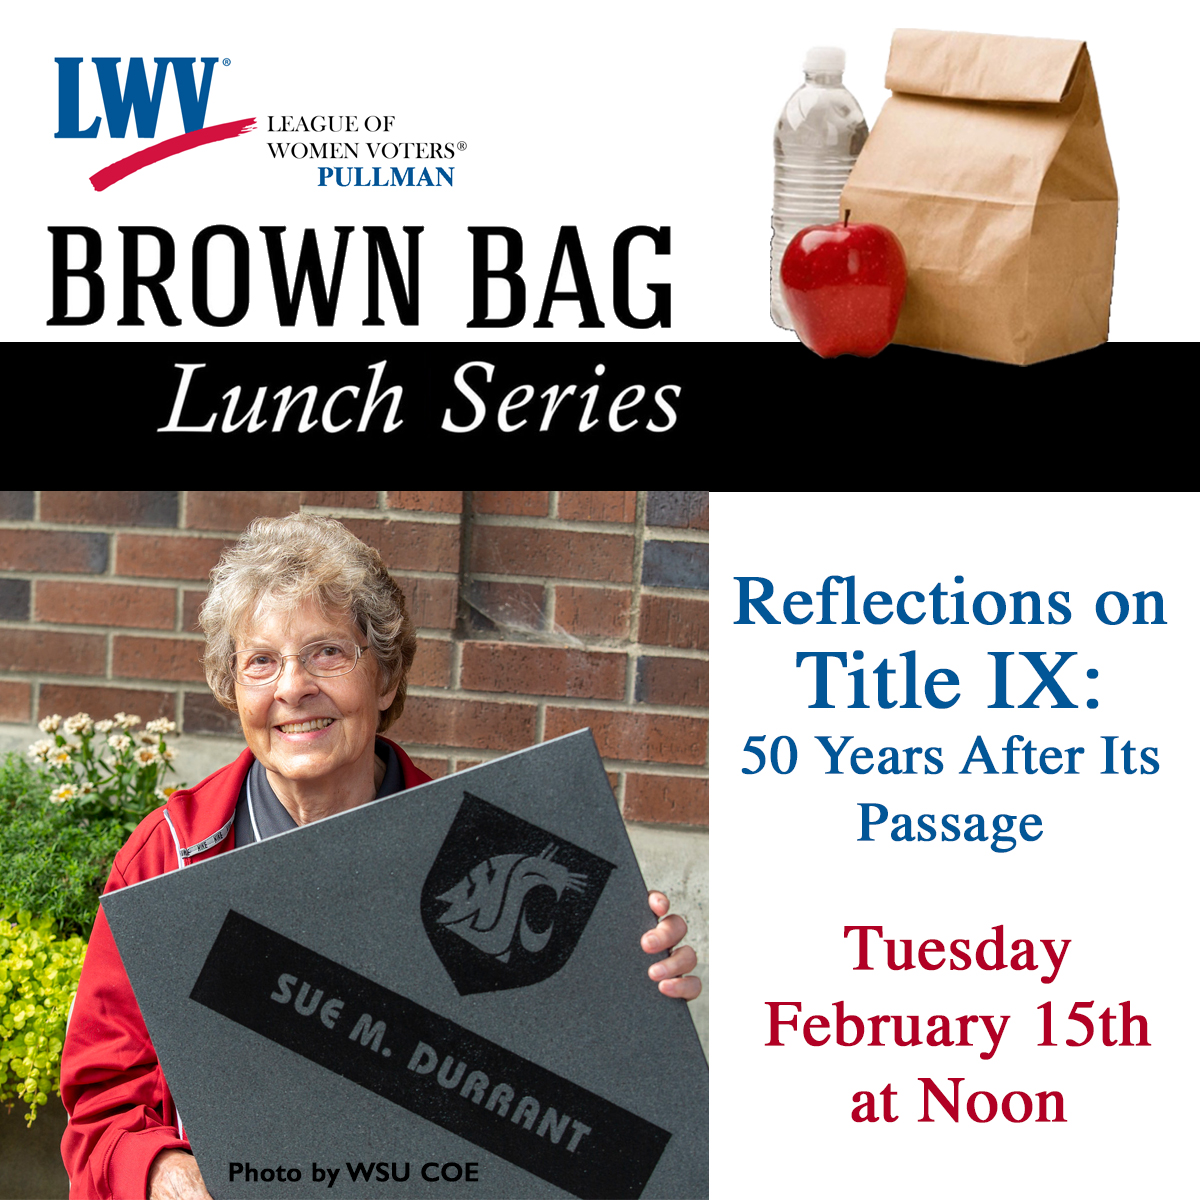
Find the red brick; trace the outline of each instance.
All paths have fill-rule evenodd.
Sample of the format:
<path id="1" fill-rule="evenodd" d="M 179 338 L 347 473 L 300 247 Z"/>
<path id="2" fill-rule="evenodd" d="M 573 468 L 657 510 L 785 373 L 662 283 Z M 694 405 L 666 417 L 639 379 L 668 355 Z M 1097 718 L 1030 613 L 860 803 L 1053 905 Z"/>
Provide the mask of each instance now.
<path id="1" fill-rule="evenodd" d="M 356 508 L 377 509 L 377 492 L 365 491 L 306 491 L 301 493 L 301 505 L 308 506 L 339 508 Z"/>
<path id="2" fill-rule="evenodd" d="M 418 628 L 437 629 L 454 629 L 457 616 L 457 579 L 404 578 L 395 577 L 406 597 L 408 609 L 414 623 Z"/>
<path id="3" fill-rule="evenodd" d="M 43 530 L 0 529 L 0 561 L 6 570 L 20 570 L 91 573 L 98 574 L 107 569 L 109 535 L 102 533 L 58 532 Z"/>
<path id="4" fill-rule="evenodd" d="M 709 691 L 708 685 L 709 665 L 706 660 L 665 657 L 642 657 L 638 659 L 635 698 L 639 702 L 707 707 Z"/>
<path id="5" fill-rule="evenodd" d="M 592 580 L 631 583 L 634 546 L 633 538 L 619 535 L 583 533 L 553 529 L 504 526 L 476 526 L 472 541 L 471 567 L 474 572 Z"/>
<path id="6" fill-rule="evenodd" d="M 626 776 L 623 816 L 626 820 L 635 821 L 695 825 L 708 825 L 708 778 L 654 775 L 629 772 Z"/>
<path id="7" fill-rule="evenodd" d="M 457 572 L 459 567 L 459 552 L 460 530 L 457 524 L 430 523 L 399 520 L 365 520 L 347 519 L 342 523 L 356 536 L 379 551 L 389 569 Z"/>
<path id="8" fill-rule="evenodd" d="M 628 637 L 630 628 L 630 592 L 624 589 L 590 588 L 559 584 L 555 589 L 554 625 L 556 629 L 580 637 L 624 639 Z"/>
<path id="9" fill-rule="evenodd" d="M 99 525 L 125 525 L 175 527 L 178 519 L 178 493 L 173 491 L 123 491 L 42 491 L 39 511 L 41 520 Z"/>
<path id="10" fill-rule="evenodd" d="M 119 534 L 116 540 L 116 574 L 157 578 L 206 579 L 225 548 L 233 544 L 232 540 L 211 537 Z"/>
<path id="11" fill-rule="evenodd" d="M 184 589 L 183 594 L 182 617 L 182 631 L 187 632 L 200 632 L 201 629 L 198 618 L 199 611 L 207 595 L 207 590 L 200 590 Z"/>
<path id="12" fill-rule="evenodd" d="M 187 495 L 186 514 L 186 527 L 197 529 L 241 532 L 255 517 L 280 517 L 299 511 L 302 494 L 298 491 L 232 491 L 189 491 Z"/>
<path id="13" fill-rule="evenodd" d="M 38 719 L 58 713 L 65 717 L 84 711 L 97 720 L 112 718 L 118 711 L 139 715 L 144 722 L 161 717 L 175 719 L 175 698 L 173 693 L 104 686 L 95 687 L 70 684 L 42 684 L 39 693 Z"/>
<path id="14" fill-rule="evenodd" d="M 103 675 L 105 671 L 105 635 L 18 629 L 9 627 L 0 632 L 0 670 L 8 670 L 68 674 Z"/>
<path id="15" fill-rule="evenodd" d="M 113 641 L 113 675 L 117 677 L 141 678 L 159 681 L 192 682 L 203 682 L 205 677 L 201 662 L 204 651 L 204 642 L 194 639 L 118 636 Z"/>
<path id="16" fill-rule="evenodd" d="M 638 639 L 642 644 L 668 646 L 675 648 L 707 650 L 709 610 L 708 601 L 659 596 L 642 596 Z"/>
<path id="17" fill-rule="evenodd" d="M 416 653 L 409 675 L 409 685 L 416 686 L 449 687 L 450 681 L 452 642 L 426 638 L 419 638 Z"/>
<path id="18" fill-rule="evenodd" d="M 601 755 L 610 759 L 703 765 L 707 757 L 707 720 L 701 718 L 612 710 L 547 707 L 544 735 L 546 740 L 586 727 L 591 728 Z"/>
<path id="19" fill-rule="evenodd" d="M 500 703 L 427 696 L 410 696 L 396 732 L 404 744 L 435 745 L 505 751 L 521 749 L 533 744 L 536 728 L 536 709 L 534 705 Z"/>
<path id="20" fill-rule="evenodd" d="M 700 767 L 708 758 L 708 721 L 694 716 L 672 716 L 659 713 L 624 712 L 614 709 L 588 708 L 546 708 L 546 741 L 588 727 L 592 732 L 603 758 L 625 758 L 637 762 L 676 762 Z"/>
<path id="21" fill-rule="evenodd" d="M 388 508 L 415 511 L 456 514 L 462 512 L 462 491 L 388 491 L 387 496 Z"/>
<path id="22" fill-rule="evenodd" d="M 32 687 L 29 683 L 13 681 L 0 681 L 0 720 L 24 724 L 30 721 Z"/>
<path id="23" fill-rule="evenodd" d="M 557 516 L 564 520 L 597 521 L 632 523 L 636 517 L 636 491 L 564 491 L 559 493 Z"/>
<path id="24" fill-rule="evenodd" d="M 468 642 L 463 647 L 461 685 L 464 689 L 534 695 L 607 699 L 621 699 L 624 695 L 627 658 L 624 654 L 501 642 Z"/>
<path id="25" fill-rule="evenodd" d="M 474 491 L 473 496 L 473 505 L 475 513 L 490 514 L 532 516 L 546 516 L 549 511 L 549 493 L 544 491 Z"/>
<path id="26" fill-rule="evenodd" d="M 417 768 L 423 771 L 433 779 L 441 778 L 448 773 L 449 763 L 447 759 L 427 757 L 412 757 L 411 760 Z"/>
<path id="27" fill-rule="evenodd" d="M 503 581 L 471 580 L 467 597 L 467 621 L 472 632 L 525 632 L 540 631 L 544 624 L 545 588 L 538 584 Z"/>
<path id="28" fill-rule="evenodd" d="M 36 584 L 35 619 L 57 623 L 172 629 L 175 622 L 175 589 L 164 587 L 141 587 L 132 585 L 42 580 Z"/>

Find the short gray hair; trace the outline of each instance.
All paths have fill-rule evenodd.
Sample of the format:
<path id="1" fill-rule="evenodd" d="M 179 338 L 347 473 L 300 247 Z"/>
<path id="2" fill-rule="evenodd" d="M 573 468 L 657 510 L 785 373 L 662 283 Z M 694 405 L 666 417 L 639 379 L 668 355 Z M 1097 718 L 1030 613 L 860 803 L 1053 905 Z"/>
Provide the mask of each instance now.
<path id="1" fill-rule="evenodd" d="M 378 729 L 383 730 L 401 716 L 406 697 L 408 673 L 417 643 L 403 592 L 390 575 L 380 554 L 331 517 L 298 513 L 280 518 L 258 518 L 251 523 L 236 544 L 225 551 L 210 576 L 210 589 L 198 617 L 207 639 L 204 661 L 207 681 L 219 702 L 227 708 L 237 710 L 233 666 L 236 632 L 262 603 L 286 608 L 314 599 L 325 613 L 348 612 L 361 631 L 380 668 L 381 694 L 398 687 L 393 705 L 380 713 Z"/>

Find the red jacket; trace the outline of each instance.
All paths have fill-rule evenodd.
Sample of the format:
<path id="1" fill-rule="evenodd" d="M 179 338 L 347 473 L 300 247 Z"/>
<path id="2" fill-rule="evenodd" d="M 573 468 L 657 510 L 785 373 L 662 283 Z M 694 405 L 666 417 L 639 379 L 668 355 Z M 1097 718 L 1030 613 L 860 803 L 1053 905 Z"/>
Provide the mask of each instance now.
<path id="1" fill-rule="evenodd" d="M 70 1119 L 62 1142 L 62 1156 L 71 1181 L 71 1200 L 143 1200 L 147 1195 L 149 1169 L 158 1152 L 190 1148 L 102 909 L 92 931 L 62 1053 L 61 1092 Z M 108 893 L 219 854 L 233 848 L 232 822 L 240 789 L 254 759 L 248 748 L 236 760 L 193 787 L 174 792 L 165 806 L 146 816 L 118 854 L 104 892 Z M 430 780 L 393 742 L 399 757 L 406 789 Z"/>

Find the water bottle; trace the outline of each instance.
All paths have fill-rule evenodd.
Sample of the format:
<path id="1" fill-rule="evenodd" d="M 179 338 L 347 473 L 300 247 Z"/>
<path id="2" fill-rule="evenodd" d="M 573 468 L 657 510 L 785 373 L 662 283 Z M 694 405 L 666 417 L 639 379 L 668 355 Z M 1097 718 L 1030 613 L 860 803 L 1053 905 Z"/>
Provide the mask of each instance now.
<path id="1" fill-rule="evenodd" d="M 771 281 L 771 316 L 776 325 L 790 330 L 794 325 L 782 295 L 780 273 L 782 258 L 794 234 L 806 226 L 836 223 L 840 218 L 839 197 L 869 131 L 859 104 L 842 83 L 846 52 L 834 47 L 810 48 L 804 62 L 805 82 L 789 99 L 777 124 L 774 137 L 775 169 Z"/>

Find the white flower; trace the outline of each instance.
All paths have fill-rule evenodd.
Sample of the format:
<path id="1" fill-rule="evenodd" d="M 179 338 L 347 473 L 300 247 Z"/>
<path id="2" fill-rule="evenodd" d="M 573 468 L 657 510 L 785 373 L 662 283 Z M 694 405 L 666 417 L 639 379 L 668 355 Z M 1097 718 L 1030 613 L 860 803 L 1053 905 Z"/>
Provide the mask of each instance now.
<path id="1" fill-rule="evenodd" d="M 56 731 L 59 727 L 62 719 L 60 715 L 55 714 L 42 719 L 38 724 L 40 729 L 46 733 L 51 733 Z"/>
<path id="2" fill-rule="evenodd" d="M 146 728 L 146 733 L 159 734 L 164 734 L 173 733 L 177 730 L 175 722 L 166 718 L 158 718 L 147 723 Z"/>
<path id="3" fill-rule="evenodd" d="M 51 765 L 60 767 L 69 765 L 71 761 L 70 747 L 62 747 L 49 751 L 46 757 L 46 761 Z"/>
<path id="4" fill-rule="evenodd" d="M 171 763 L 177 758 L 177 752 L 174 748 L 168 747 L 164 747 L 160 754 L 164 762 Z"/>
<path id="5" fill-rule="evenodd" d="M 93 727 L 93 721 L 87 713 L 78 713 L 64 721 L 63 728 L 67 733 L 79 735 L 90 733 Z"/>
<path id="6" fill-rule="evenodd" d="M 116 723 L 110 719 L 105 719 L 95 722 L 95 732 L 102 734 L 106 734 L 114 728 Z"/>
<path id="7" fill-rule="evenodd" d="M 79 795 L 89 795 L 95 792 L 96 790 L 95 784 L 86 780 L 79 785 Z"/>
<path id="8" fill-rule="evenodd" d="M 162 761 L 158 752 L 149 747 L 140 747 L 134 753 L 133 757 L 135 762 L 141 767 L 148 767 Z"/>
<path id="9" fill-rule="evenodd" d="M 130 729 L 141 723 L 140 716 L 118 712 L 115 716 L 115 722 L 121 727 L 125 729 Z"/>
<path id="10" fill-rule="evenodd" d="M 55 803 L 63 803 L 75 796 L 77 791 L 74 785 L 68 784 L 64 784 L 50 793 L 50 800 Z"/>
<path id="11" fill-rule="evenodd" d="M 108 738 L 108 745 L 115 751 L 120 753 L 128 749 L 132 744 L 131 738 L 123 734 L 114 734 Z"/>
<path id="12" fill-rule="evenodd" d="M 45 761 L 48 754 L 54 747 L 54 743 L 47 739 L 40 739 L 29 746 L 28 751 L 28 755 L 35 760 Z"/>
<path id="13" fill-rule="evenodd" d="M 157 738 L 153 735 L 147 732 L 143 732 L 138 738 L 138 741 L 143 745 L 151 746 L 156 744 Z"/>

